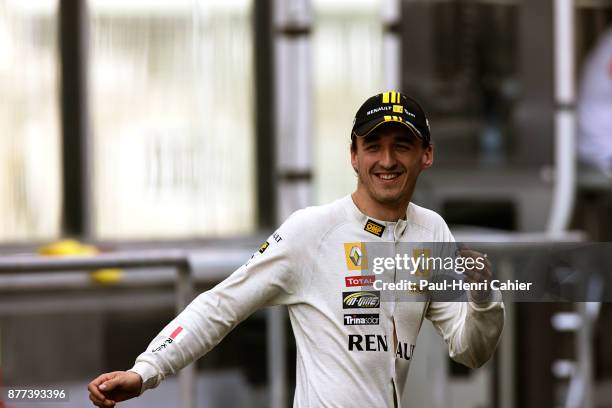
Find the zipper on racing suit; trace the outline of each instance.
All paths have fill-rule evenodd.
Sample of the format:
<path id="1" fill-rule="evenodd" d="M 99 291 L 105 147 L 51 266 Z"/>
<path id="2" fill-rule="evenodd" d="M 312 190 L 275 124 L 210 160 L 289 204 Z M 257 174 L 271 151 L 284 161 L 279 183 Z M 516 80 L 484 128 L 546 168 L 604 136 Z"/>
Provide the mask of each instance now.
<path id="1" fill-rule="evenodd" d="M 397 299 L 394 291 L 393 294 L 393 299 L 390 312 L 392 323 L 392 340 L 393 347 L 391 349 L 392 356 L 391 357 L 392 361 L 390 374 L 391 380 L 391 385 L 393 396 L 393 407 L 398 408 L 401 406 L 399 398 L 397 385 L 396 382 L 395 361 L 396 357 L 396 352 L 399 341 L 398 342 L 397 330 L 395 320 L 395 307 Z M 397 252 L 397 245 L 406 228 L 407 222 L 404 220 L 397 220 L 399 221 L 388 225 L 389 237 L 392 241 L 394 245 L 394 257 Z M 397 269 L 395 266 L 394 269 L 393 281 L 397 283 Z"/>

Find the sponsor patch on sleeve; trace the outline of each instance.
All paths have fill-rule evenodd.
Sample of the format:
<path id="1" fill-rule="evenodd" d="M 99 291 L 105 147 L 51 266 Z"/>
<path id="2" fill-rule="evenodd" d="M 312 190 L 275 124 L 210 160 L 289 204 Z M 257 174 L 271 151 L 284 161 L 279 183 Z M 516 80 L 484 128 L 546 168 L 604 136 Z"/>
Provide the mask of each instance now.
<path id="1" fill-rule="evenodd" d="M 261 245 L 259 249 L 259 253 L 263 253 L 269 246 L 269 242 L 267 241 L 265 242 Z"/>
<path id="2" fill-rule="evenodd" d="M 243 266 L 248 266 L 254 258 L 255 258 L 259 255 L 264 253 L 270 246 L 276 245 L 283 241 L 283 238 L 278 231 L 276 231 L 260 246 L 258 250 L 254 252 L 247 262 Z"/>
<path id="3" fill-rule="evenodd" d="M 166 330 L 166 337 L 159 346 L 155 347 L 151 350 L 153 353 L 161 351 L 165 349 L 174 343 L 178 343 L 187 335 L 187 330 L 180 326 L 176 326 L 170 328 Z"/>

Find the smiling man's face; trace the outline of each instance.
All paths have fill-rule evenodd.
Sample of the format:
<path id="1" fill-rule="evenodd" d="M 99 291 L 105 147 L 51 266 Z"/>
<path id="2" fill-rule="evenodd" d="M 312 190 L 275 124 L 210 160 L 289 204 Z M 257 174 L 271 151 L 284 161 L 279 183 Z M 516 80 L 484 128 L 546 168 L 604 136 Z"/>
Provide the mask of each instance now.
<path id="1" fill-rule="evenodd" d="M 391 123 L 380 126 L 367 136 L 363 137 L 357 137 L 356 148 L 351 151 L 351 164 L 358 174 L 358 181 L 357 194 L 367 194 L 371 203 L 387 207 L 406 206 L 410 200 L 415 187 L 417 178 L 421 171 L 431 166 L 433 159 L 433 149 L 431 145 L 423 147 L 421 139 L 416 136 L 406 127 L 400 124 Z"/>

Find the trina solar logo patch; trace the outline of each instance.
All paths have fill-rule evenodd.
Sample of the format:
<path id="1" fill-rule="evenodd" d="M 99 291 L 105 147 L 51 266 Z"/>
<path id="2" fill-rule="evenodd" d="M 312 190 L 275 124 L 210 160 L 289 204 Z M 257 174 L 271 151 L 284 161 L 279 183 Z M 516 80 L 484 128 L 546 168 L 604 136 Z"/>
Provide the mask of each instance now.
<path id="1" fill-rule="evenodd" d="M 385 226 L 378 223 L 372 220 L 368 219 L 365 225 L 364 230 L 381 238 L 385 229 Z"/>
<path id="2" fill-rule="evenodd" d="M 380 291 L 353 291 L 349 292 L 342 292 L 343 309 L 377 308 L 380 307 Z"/>
<path id="3" fill-rule="evenodd" d="M 379 325 L 379 314 L 344 314 L 344 325 L 350 326 L 353 325 Z"/>

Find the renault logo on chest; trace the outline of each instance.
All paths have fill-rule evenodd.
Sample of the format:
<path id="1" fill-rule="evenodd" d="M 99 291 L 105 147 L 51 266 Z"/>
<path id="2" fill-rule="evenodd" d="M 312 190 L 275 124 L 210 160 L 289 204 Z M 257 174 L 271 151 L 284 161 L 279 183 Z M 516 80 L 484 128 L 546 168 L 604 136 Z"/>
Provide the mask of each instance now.
<path id="1" fill-rule="evenodd" d="M 352 243 L 344 243 L 344 247 L 345 257 L 346 264 L 349 271 L 358 270 L 363 270 L 367 269 L 367 257 L 365 247 L 363 243 L 359 242 L 354 242 Z"/>
<path id="2" fill-rule="evenodd" d="M 352 247 L 350 252 L 349 257 L 353 264 L 357 266 L 361 266 L 362 254 L 361 250 L 359 247 L 355 246 L 353 247 Z"/>

